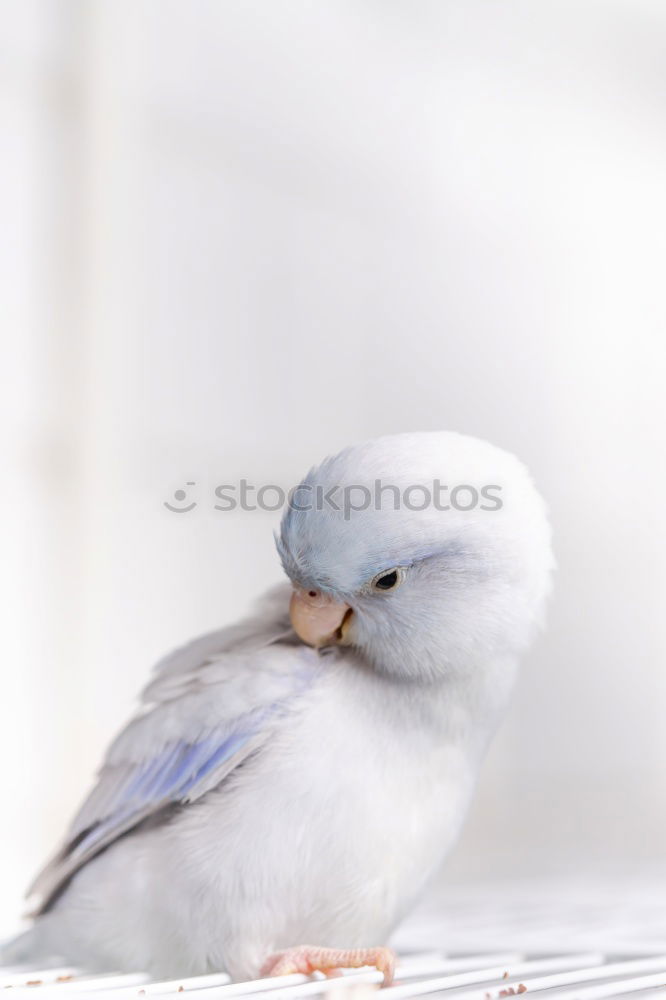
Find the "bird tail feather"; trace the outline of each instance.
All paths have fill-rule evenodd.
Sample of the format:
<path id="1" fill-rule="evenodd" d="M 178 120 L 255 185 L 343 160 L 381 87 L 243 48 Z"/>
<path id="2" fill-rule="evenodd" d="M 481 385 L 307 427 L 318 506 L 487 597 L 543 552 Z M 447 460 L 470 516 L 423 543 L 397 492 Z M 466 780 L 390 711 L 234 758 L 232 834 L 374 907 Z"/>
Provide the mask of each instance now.
<path id="1" fill-rule="evenodd" d="M 11 938 L 0 942 L 0 966 L 32 964 L 52 959 L 52 955 L 46 953 L 43 940 L 36 925 Z"/>

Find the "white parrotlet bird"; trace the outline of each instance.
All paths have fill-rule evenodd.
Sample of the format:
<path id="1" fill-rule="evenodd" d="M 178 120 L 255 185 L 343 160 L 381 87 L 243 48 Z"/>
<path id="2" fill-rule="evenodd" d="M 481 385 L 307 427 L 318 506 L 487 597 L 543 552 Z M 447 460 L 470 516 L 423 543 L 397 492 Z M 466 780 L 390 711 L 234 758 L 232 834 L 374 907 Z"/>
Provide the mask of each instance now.
<path id="1" fill-rule="evenodd" d="M 456 839 L 474 788 L 482 757 L 510 696 L 518 659 L 540 621 L 553 561 L 544 504 L 518 459 L 478 439 L 444 432 L 399 434 L 351 447 L 312 470 L 294 497 L 301 510 L 286 509 L 277 545 L 289 582 L 268 594 L 250 619 L 198 639 L 162 660 L 143 694 L 141 709 L 111 745 L 95 786 L 73 821 L 59 850 L 32 886 L 40 901 L 34 925 L 5 951 L 4 958 L 31 959 L 51 954 L 92 969 L 145 970 L 160 978 L 225 970 L 235 979 L 375 963 L 390 981 L 393 955 L 383 946 Z M 378 480 L 383 491 L 365 510 L 345 511 L 340 497 L 345 486 L 376 488 Z M 454 485 L 467 486 L 456 506 L 448 502 Z M 443 488 L 427 505 L 423 487 L 432 493 L 436 479 Z M 357 507 L 363 490 L 347 493 Z"/>

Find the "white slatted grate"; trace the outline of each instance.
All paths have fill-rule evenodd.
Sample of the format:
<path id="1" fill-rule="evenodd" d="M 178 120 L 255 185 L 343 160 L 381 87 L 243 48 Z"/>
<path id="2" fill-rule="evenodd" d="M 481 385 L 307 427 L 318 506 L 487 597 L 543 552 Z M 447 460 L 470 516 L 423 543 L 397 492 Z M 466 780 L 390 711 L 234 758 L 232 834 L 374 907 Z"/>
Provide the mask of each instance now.
<path id="1" fill-rule="evenodd" d="M 521 889 L 513 886 L 447 894 L 446 907 L 423 911 L 406 924 L 395 940 L 400 956 L 394 985 L 381 991 L 381 1000 L 406 1000 L 411 997 L 445 997 L 449 1000 L 509 1000 L 516 995 L 539 993 L 543 1000 L 598 1000 L 617 997 L 666 998 L 666 894 L 575 890 L 553 892 L 551 887 Z M 348 971 L 338 979 L 295 975 L 233 984 L 223 973 L 154 983 L 143 973 L 92 975 L 71 967 L 55 966 L 49 969 L 0 969 L 0 987 L 8 987 L 7 996 L 67 999 L 139 1000 L 143 997 L 174 997 L 189 994 L 199 1000 L 265 995 L 268 1000 L 283 1000 L 314 997 L 360 1000 L 377 992 L 382 976 L 372 969 Z"/>
<path id="2" fill-rule="evenodd" d="M 542 957 L 502 955 L 467 956 L 448 960 L 436 955 L 408 956 L 399 962 L 394 985 L 381 991 L 382 1000 L 406 1000 L 411 997 L 445 996 L 450 1000 L 499 1000 L 527 993 L 541 993 L 545 1000 L 601 1000 L 643 991 L 666 993 L 666 955 L 632 957 L 614 961 L 603 955 L 575 953 Z M 313 997 L 359 1000 L 378 991 L 382 976 L 374 970 L 354 970 L 335 980 L 296 975 L 232 984 L 225 975 L 213 975 L 177 980 L 167 983 L 150 983 L 143 974 L 89 976 L 79 972 L 57 969 L 0 973 L 0 985 L 11 988 L 11 997 L 65 998 L 69 996 L 115 1000 L 123 998 L 196 996 L 196 1000 L 213 1000 L 236 997 L 265 995 L 268 1000 L 283 1000 Z"/>

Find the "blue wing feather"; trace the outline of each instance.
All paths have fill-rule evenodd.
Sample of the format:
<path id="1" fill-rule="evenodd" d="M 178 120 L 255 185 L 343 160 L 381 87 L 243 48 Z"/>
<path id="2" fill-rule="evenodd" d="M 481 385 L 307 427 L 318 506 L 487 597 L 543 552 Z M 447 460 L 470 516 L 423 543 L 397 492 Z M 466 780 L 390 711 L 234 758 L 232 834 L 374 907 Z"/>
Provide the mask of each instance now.
<path id="1" fill-rule="evenodd" d="M 212 737 L 193 745 L 182 742 L 173 747 L 169 747 L 141 769 L 123 789 L 121 794 L 113 802 L 112 811 L 77 838 L 75 846 L 69 852 L 69 857 L 78 858 L 89 853 L 91 849 L 105 841 L 110 833 L 125 826 L 133 817 L 140 818 L 170 804 L 187 801 L 202 780 L 243 748 L 252 733 L 246 731 L 234 734 L 221 741 Z"/>
<path id="2" fill-rule="evenodd" d="M 182 740 L 166 747 L 154 758 L 145 762 L 130 775 L 130 780 L 123 782 L 109 803 L 104 815 L 78 837 L 72 855 L 80 856 L 107 837 L 114 828 L 124 826 L 134 815 L 138 819 L 170 804 L 185 802 L 197 797 L 198 786 L 217 769 L 221 767 L 242 749 L 258 731 L 259 719 L 255 717 L 250 724 L 248 719 L 243 727 L 223 736 L 217 733 L 192 744 Z M 262 712 L 259 717 L 264 720 L 266 713 Z"/>
<path id="3" fill-rule="evenodd" d="M 144 693 L 144 708 L 119 735 L 110 748 L 96 784 L 73 820 L 62 848 L 38 876 L 30 891 L 41 894 L 43 911 L 72 875 L 112 842 L 148 818 L 177 803 L 184 806 L 216 787 L 234 767 L 265 743 L 280 718 L 289 712 L 300 694 L 311 685 L 320 667 L 311 650 L 288 641 L 282 645 L 287 594 L 276 592 L 271 598 L 275 606 L 271 615 L 228 632 L 205 638 L 167 659 Z M 210 658 L 216 645 L 224 641 L 230 648 Z"/>

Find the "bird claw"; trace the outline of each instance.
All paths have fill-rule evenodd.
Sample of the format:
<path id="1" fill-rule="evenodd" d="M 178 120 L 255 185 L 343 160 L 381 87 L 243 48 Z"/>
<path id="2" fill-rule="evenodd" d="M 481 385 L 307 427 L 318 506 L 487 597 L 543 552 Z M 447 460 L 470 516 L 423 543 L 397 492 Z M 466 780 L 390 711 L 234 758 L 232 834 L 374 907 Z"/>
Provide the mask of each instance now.
<path id="1" fill-rule="evenodd" d="M 373 966 L 384 975 L 383 986 L 389 986 L 393 980 L 395 965 L 395 954 L 390 948 L 380 947 L 348 950 L 311 946 L 298 946 L 271 954 L 261 966 L 260 976 L 277 976 L 298 973 L 309 975 L 316 971 L 321 972 L 330 977 L 341 975 L 340 970 L 347 968 L 360 968 L 364 966 Z"/>

